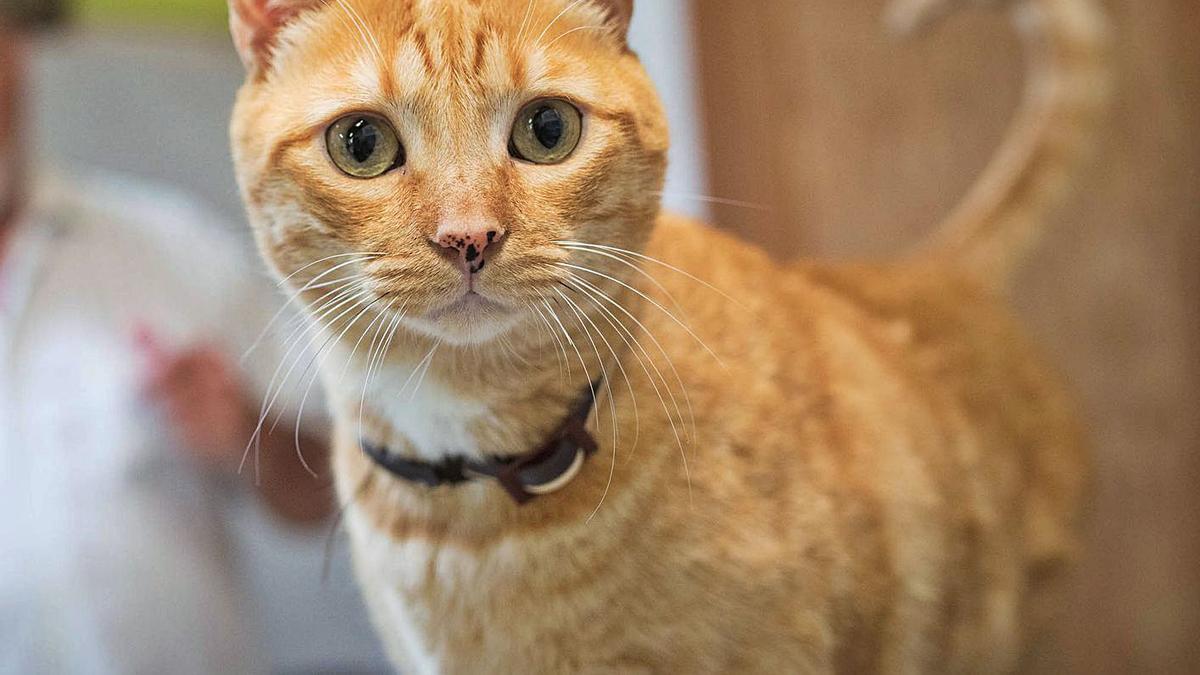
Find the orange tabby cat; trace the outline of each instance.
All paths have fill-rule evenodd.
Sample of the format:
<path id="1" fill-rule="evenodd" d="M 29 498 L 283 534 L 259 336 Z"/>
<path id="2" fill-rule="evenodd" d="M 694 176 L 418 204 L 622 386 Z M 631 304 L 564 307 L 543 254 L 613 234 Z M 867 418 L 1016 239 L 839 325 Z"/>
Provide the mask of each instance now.
<path id="1" fill-rule="evenodd" d="M 1031 0 L 1018 7 L 1035 62 L 1029 98 L 1013 137 L 934 246 L 892 264 L 774 264 L 762 252 L 701 225 L 659 213 L 668 130 L 652 85 L 625 41 L 632 0 L 232 0 L 233 33 L 249 72 L 231 127 L 240 183 L 263 255 L 303 299 L 329 353 L 322 370 L 337 418 L 335 469 L 363 591 L 391 657 L 405 673 L 732 672 L 1003 672 L 1015 669 L 1049 597 L 1045 587 L 1072 552 L 1086 471 L 1079 429 L 1067 397 L 1005 308 L 1002 286 L 1100 110 L 1102 25 L 1090 0 Z M 898 5 L 896 21 L 909 26 L 944 3 L 918 0 Z"/>

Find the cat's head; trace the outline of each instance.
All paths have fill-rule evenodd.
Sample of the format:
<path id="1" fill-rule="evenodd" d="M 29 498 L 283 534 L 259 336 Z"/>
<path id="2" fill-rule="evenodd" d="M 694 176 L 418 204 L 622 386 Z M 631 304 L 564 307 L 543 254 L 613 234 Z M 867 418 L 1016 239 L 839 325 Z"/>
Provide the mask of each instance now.
<path id="1" fill-rule="evenodd" d="M 356 275 L 363 298 L 404 316 L 404 325 L 454 344 L 479 344 L 529 322 L 544 299 L 554 299 L 572 274 L 570 241 L 640 250 L 658 213 L 667 146 L 666 120 L 650 81 L 626 41 L 633 0 L 230 0 L 234 38 L 249 74 L 234 113 L 232 136 L 239 179 L 260 246 L 275 269 L 297 287 L 343 263 L 307 293 L 311 303 L 337 280 Z M 627 271 L 614 264 L 604 273 L 622 277 Z"/>

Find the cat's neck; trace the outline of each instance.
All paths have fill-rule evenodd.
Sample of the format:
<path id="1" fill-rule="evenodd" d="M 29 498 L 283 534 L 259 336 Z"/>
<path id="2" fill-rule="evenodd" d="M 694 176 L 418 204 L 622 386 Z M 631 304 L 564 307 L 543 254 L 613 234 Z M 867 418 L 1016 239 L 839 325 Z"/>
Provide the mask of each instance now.
<path id="1" fill-rule="evenodd" d="M 591 384 L 605 380 L 601 375 L 617 354 L 605 350 L 599 333 L 586 338 L 582 330 L 577 336 L 564 324 L 566 332 L 560 339 L 533 331 L 487 347 L 454 347 L 409 334 L 399 339 L 381 365 L 368 374 L 366 361 L 359 363 L 357 377 L 346 377 L 334 396 L 343 420 L 352 426 L 342 433 L 358 434 L 361 439 L 411 458 L 435 463 L 455 456 L 470 459 L 521 455 L 541 445 L 558 429 L 585 392 L 590 394 Z"/>

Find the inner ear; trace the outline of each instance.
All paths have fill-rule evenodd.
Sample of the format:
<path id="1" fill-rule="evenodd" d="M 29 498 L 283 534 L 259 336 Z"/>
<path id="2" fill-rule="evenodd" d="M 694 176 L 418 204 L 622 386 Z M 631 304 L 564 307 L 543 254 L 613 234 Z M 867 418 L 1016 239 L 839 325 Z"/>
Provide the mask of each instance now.
<path id="1" fill-rule="evenodd" d="M 246 68 L 251 72 L 260 72 L 267 67 L 277 34 L 302 11 L 322 4 L 322 0 L 229 0 L 230 27 L 235 46 Z"/>

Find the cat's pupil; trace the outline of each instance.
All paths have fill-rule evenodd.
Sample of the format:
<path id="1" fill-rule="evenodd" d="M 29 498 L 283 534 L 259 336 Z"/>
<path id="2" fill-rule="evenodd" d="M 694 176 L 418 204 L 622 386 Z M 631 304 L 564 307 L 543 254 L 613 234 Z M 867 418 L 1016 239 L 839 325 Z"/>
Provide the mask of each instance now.
<path id="1" fill-rule="evenodd" d="M 564 135 L 565 127 L 563 119 L 559 112 L 554 107 L 544 107 L 537 111 L 532 118 L 532 129 L 537 140 L 547 149 L 555 149 Z"/>
<path id="2" fill-rule="evenodd" d="M 379 143 L 380 135 L 378 128 L 367 119 L 360 119 L 350 127 L 346 134 L 345 140 L 347 149 L 354 160 L 361 164 L 366 163 L 373 155 Z"/>

